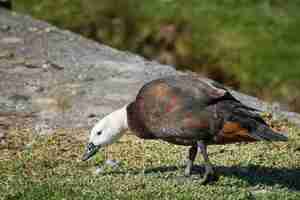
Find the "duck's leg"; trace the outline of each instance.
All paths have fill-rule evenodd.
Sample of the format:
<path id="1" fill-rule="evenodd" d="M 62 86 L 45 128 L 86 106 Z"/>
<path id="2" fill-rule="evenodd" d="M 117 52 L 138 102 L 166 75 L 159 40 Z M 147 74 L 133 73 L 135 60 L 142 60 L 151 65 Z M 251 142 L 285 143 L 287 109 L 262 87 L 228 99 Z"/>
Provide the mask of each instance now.
<path id="1" fill-rule="evenodd" d="M 215 173 L 213 167 L 214 166 L 210 163 L 207 152 L 207 146 L 203 141 L 199 141 L 197 144 L 198 148 L 199 148 L 204 159 L 204 164 L 205 170 L 203 178 L 201 181 L 202 184 L 205 184 L 209 182 L 216 181 L 218 178 Z"/>
<path id="2" fill-rule="evenodd" d="M 184 176 L 190 176 L 191 174 L 192 169 L 194 160 L 195 160 L 197 153 L 198 150 L 197 145 L 192 145 L 194 146 L 191 146 L 189 150 L 188 155 L 186 166 L 184 174 L 186 175 Z"/>

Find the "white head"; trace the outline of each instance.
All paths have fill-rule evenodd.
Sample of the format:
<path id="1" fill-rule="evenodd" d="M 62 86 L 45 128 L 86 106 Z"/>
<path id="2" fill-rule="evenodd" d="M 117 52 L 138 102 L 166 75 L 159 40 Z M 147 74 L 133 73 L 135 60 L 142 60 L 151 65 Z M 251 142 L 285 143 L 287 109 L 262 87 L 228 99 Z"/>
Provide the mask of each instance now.
<path id="1" fill-rule="evenodd" d="M 103 147 L 108 145 L 111 144 L 117 140 L 123 135 L 125 130 L 128 129 L 127 114 L 127 105 L 111 113 L 103 118 L 92 128 L 89 139 L 89 143 L 87 147 L 85 155 L 83 156 L 83 160 L 86 160 L 92 156 L 97 152 L 100 147 Z"/>

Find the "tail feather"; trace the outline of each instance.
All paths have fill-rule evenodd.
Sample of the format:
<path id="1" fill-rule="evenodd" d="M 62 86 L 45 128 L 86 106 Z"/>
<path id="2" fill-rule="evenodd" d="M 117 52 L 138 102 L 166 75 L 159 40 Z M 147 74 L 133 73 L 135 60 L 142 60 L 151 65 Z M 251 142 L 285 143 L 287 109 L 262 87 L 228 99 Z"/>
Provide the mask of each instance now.
<path id="1" fill-rule="evenodd" d="M 274 131 L 267 126 L 263 124 L 259 124 L 259 121 L 256 126 L 256 128 L 254 128 L 251 130 L 249 130 L 249 136 L 253 137 L 253 138 L 258 140 L 275 141 L 288 141 L 288 137 L 287 136 L 282 134 L 283 133 L 278 133 Z"/>
<path id="2" fill-rule="evenodd" d="M 222 106 L 223 110 L 223 114 L 225 117 L 225 121 L 239 122 L 238 123 L 242 126 L 240 127 L 244 128 L 248 130 L 248 135 L 253 138 L 257 140 L 276 141 L 287 141 L 288 137 L 284 134 L 273 131 L 261 117 L 260 115 L 254 112 L 250 109 L 238 102 L 230 101 L 232 102 L 226 102 L 224 101 Z"/>

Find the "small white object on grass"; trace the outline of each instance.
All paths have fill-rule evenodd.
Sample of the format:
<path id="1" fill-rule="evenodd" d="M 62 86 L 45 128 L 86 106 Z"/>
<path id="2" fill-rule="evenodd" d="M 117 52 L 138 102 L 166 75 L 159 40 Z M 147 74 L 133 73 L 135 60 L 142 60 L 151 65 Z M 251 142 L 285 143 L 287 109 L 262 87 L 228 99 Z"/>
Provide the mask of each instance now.
<path id="1" fill-rule="evenodd" d="M 104 170 L 103 166 L 97 166 L 95 172 L 93 172 L 97 175 L 100 174 L 104 172 Z"/>
<path id="2" fill-rule="evenodd" d="M 107 166 L 115 168 L 119 166 L 120 161 L 115 160 L 107 159 L 102 166 L 96 166 L 96 168 L 94 172 L 95 175 L 96 173 L 96 175 L 104 173 L 105 169 L 105 165 L 109 165 Z"/>
<path id="3" fill-rule="evenodd" d="M 115 160 L 113 160 L 109 159 L 105 161 L 105 164 L 111 167 L 118 167 L 119 163 L 119 161 Z"/>

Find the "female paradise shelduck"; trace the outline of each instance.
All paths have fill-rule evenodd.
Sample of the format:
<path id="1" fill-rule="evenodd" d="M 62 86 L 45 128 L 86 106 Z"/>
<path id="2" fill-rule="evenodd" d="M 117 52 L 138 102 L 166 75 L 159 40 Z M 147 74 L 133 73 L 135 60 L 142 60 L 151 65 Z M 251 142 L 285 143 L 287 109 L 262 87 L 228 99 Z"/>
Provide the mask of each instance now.
<path id="1" fill-rule="evenodd" d="M 124 134 L 124 130 L 129 128 L 137 136 L 144 139 L 160 139 L 174 144 L 190 146 L 185 172 L 185 176 L 189 176 L 198 150 L 202 153 L 204 160 L 205 172 L 201 183 L 206 183 L 216 179 L 213 167 L 209 160 L 207 153 L 207 145 L 216 144 L 225 144 L 245 141 L 250 142 L 261 140 L 274 141 L 287 141 L 287 136 L 272 131 L 263 119 L 257 114 L 256 110 L 246 106 L 232 96 L 228 90 L 218 83 L 208 79 L 185 75 L 186 76 L 172 76 L 154 80 L 144 85 L 140 90 L 135 100 L 120 109 L 113 112 L 102 119 L 92 128 L 89 139 L 86 151 L 82 159 L 84 161 L 93 156 L 100 148 L 110 144 L 117 140 Z"/>

